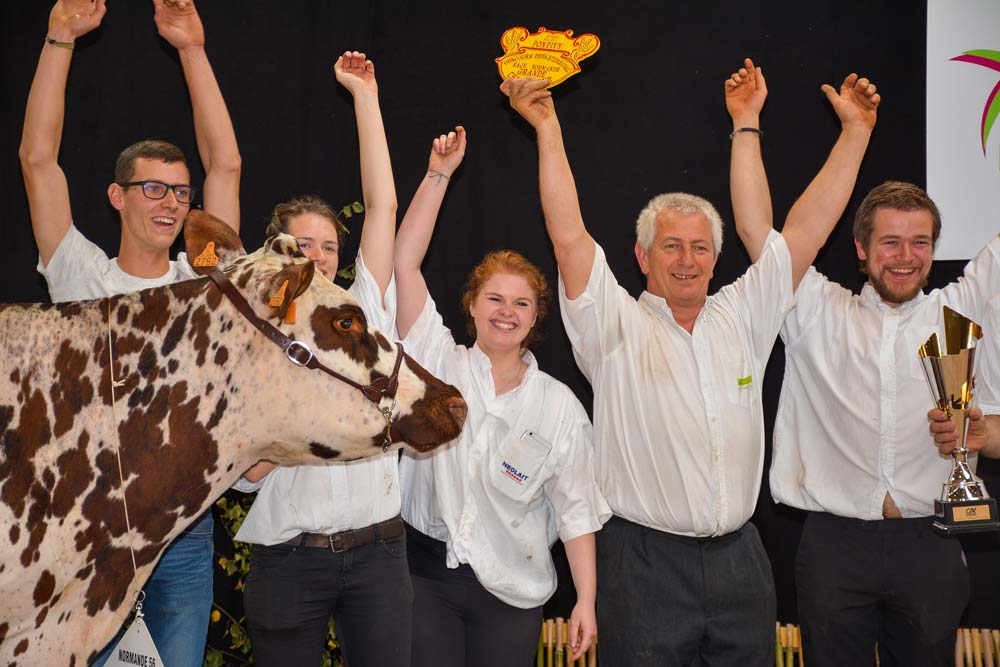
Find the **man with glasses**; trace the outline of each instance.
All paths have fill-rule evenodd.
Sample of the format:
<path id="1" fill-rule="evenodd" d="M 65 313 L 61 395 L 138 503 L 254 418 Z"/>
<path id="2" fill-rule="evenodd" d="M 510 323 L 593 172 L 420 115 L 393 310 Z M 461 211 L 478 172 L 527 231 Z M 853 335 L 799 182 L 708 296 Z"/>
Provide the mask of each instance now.
<path id="1" fill-rule="evenodd" d="M 75 39 L 99 27 L 105 12 L 105 0 L 58 0 L 50 13 L 48 28 L 27 103 L 20 156 L 34 234 L 40 257 L 38 271 L 45 277 L 53 302 L 90 299 L 145 289 L 196 277 L 183 252 L 174 262 L 168 256 L 195 195 L 184 155 L 178 147 L 163 141 L 143 141 L 126 148 L 117 159 L 113 183 L 107 188 L 108 198 L 121 217 L 121 239 L 117 258 L 111 259 L 99 247 L 86 239 L 74 225 L 66 176 L 57 162 L 64 116 L 64 98 Z M 204 207 L 238 231 L 240 158 L 230 118 L 204 48 L 204 30 L 192 0 L 153 0 L 155 21 L 160 35 L 177 49 L 192 103 L 199 154 L 205 169 Z M 208 512 L 170 545 L 145 586 L 144 618 L 165 665 L 189 666 L 202 664 L 212 596 L 212 519 Z M 92 665 L 103 665 L 117 638 Z"/>

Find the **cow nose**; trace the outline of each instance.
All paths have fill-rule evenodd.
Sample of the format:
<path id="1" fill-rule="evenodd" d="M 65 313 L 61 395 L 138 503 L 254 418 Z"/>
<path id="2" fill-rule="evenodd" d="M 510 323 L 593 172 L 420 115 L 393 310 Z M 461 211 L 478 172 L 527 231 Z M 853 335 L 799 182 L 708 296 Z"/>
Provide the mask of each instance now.
<path id="1" fill-rule="evenodd" d="M 459 427 L 463 427 L 466 419 L 468 410 L 466 402 L 460 397 L 454 397 L 447 400 L 447 408 L 450 413 Z"/>

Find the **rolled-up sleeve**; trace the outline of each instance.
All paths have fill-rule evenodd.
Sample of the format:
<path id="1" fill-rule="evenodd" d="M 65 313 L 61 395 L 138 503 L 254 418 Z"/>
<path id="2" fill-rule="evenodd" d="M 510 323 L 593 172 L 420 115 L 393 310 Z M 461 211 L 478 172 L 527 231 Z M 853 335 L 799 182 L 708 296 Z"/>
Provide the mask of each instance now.
<path id="1" fill-rule="evenodd" d="M 611 510 L 597 485 L 594 472 L 593 429 L 587 415 L 575 397 L 569 397 L 572 402 L 563 412 L 555 440 L 559 444 L 558 467 L 554 474 L 546 483 L 545 493 L 553 508 L 557 534 L 564 543 L 582 535 L 598 531 L 611 516 Z"/>

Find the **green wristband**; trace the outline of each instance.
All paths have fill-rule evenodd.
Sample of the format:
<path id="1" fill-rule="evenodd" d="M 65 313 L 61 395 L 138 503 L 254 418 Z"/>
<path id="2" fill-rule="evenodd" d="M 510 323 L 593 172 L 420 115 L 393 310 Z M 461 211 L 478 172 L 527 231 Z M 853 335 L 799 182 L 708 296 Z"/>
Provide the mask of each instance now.
<path id="1" fill-rule="evenodd" d="M 45 41 L 47 44 L 72 51 L 74 48 L 74 42 L 65 42 L 57 41 L 46 34 Z"/>

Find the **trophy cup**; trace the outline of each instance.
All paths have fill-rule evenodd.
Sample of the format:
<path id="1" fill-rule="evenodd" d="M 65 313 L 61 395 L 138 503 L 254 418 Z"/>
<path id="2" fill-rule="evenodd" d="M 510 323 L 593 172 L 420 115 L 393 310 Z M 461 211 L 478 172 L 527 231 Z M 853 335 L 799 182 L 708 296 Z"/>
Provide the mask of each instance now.
<path id="1" fill-rule="evenodd" d="M 952 452 L 953 468 L 944 484 L 940 500 L 934 502 L 936 519 L 933 523 L 934 528 L 947 535 L 999 529 L 996 500 L 990 497 L 981 479 L 972 472 L 967 460 L 968 450 L 965 445 L 967 433 L 966 411 L 971 404 L 975 382 L 975 345 L 982 336 L 981 326 L 945 306 L 943 314 L 945 327 L 943 349 L 937 331 L 918 349 L 923 368 L 937 407 L 946 413 L 959 435 L 958 444 Z"/>

